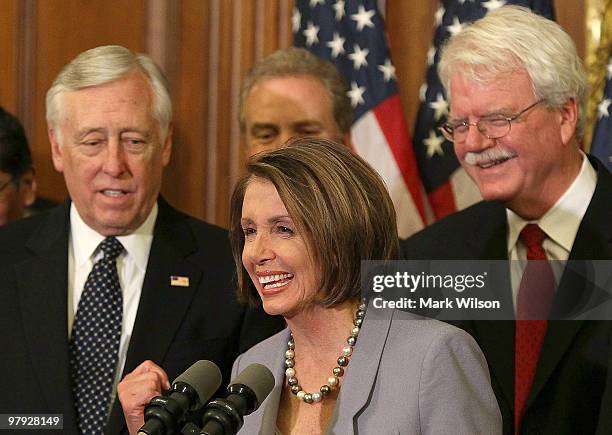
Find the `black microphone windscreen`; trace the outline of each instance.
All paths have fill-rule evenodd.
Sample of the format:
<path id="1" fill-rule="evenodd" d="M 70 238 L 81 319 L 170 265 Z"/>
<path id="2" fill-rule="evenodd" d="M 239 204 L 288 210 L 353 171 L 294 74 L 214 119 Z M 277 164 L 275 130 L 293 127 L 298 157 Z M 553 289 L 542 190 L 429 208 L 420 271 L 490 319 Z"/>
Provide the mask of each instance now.
<path id="1" fill-rule="evenodd" d="M 189 368 L 175 379 L 173 383 L 180 382 L 190 385 L 197 393 L 201 403 L 205 403 L 215 392 L 221 384 L 222 380 L 222 376 L 220 370 L 217 365 L 210 361 L 206 360 L 200 360 L 195 363 Z"/>
<path id="2" fill-rule="evenodd" d="M 232 382 L 232 384 L 242 384 L 250 388 L 255 394 L 260 405 L 265 399 L 274 387 L 275 383 L 274 376 L 268 368 L 260 364 L 255 363 L 246 367 Z"/>

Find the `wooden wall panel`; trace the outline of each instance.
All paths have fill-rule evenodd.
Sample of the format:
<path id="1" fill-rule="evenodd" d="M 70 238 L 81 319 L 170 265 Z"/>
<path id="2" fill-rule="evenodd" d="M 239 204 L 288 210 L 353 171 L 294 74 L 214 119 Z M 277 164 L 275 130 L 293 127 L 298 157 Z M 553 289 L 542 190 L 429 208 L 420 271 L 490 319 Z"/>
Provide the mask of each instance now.
<path id="1" fill-rule="evenodd" d="M 586 13 L 584 1 L 568 0 L 555 0 L 555 4 L 556 20 L 570 35 L 573 39 L 577 47 L 578 52 L 582 59 L 585 59 L 586 49 L 586 30 L 585 15 Z"/>
<path id="2" fill-rule="evenodd" d="M 228 171 L 229 188 L 227 192 L 228 200 L 235 182 L 242 170 L 243 164 L 243 147 L 241 141 L 241 135 L 238 121 L 240 86 L 242 77 L 245 71 L 244 66 L 245 49 L 253 47 L 249 43 L 253 39 L 249 37 L 245 37 L 245 18 L 248 14 L 244 9 L 253 2 L 234 1 L 232 15 L 232 30 L 233 34 L 231 47 L 232 65 L 232 69 L 230 78 L 230 94 L 229 103 L 230 111 L 228 115 L 230 120 L 229 125 L 230 128 L 228 145 L 229 149 L 228 160 Z M 248 66 L 252 63 L 248 61 Z"/>
<path id="3" fill-rule="evenodd" d="M 19 62 L 20 32 L 23 28 L 20 18 L 19 9 L 19 0 L 5 0 L 0 3 L 0 57 L 2 65 L 0 68 L 0 105 L 10 112 L 17 114 L 19 106 L 19 87 L 22 82 L 19 76 Z"/>
<path id="4" fill-rule="evenodd" d="M 255 37 L 256 27 L 256 18 L 255 9 L 256 3 L 252 1 L 241 1 L 241 7 L 240 24 L 237 31 L 240 35 L 240 51 L 241 55 L 240 60 L 240 77 L 243 78 L 247 71 L 256 61 Z"/>
<path id="5" fill-rule="evenodd" d="M 294 5 L 294 0 L 288 0 L 281 3 L 281 7 L 279 9 L 279 19 L 281 20 L 281 24 L 278 30 L 278 42 L 279 48 L 284 48 L 293 45 L 293 38 L 291 18 L 292 16 Z"/>
<path id="6" fill-rule="evenodd" d="M 206 2 L 186 0 L 180 3 L 179 21 L 176 25 L 179 33 L 176 55 L 176 80 L 174 84 L 175 122 L 175 145 L 173 158 L 164 185 L 164 194 L 180 209 L 217 224 L 227 225 L 229 200 L 234 183 L 241 170 L 244 159 L 238 124 L 238 101 L 240 81 L 248 69 L 258 57 L 258 50 L 263 53 L 263 44 L 266 27 L 257 25 L 258 19 L 265 18 L 264 2 L 248 0 L 213 0 Z M 188 189 L 180 180 L 189 179 Z"/>
<path id="7" fill-rule="evenodd" d="M 207 164 L 207 138 L 209 127 L 208 118 L 209 82 L 208 84 L 210 49 L 209 21 L 210 17 L 210 3 L 197 0 L 186 0 L 181 2 L 179 14 L 177 45 L 174 55 L 174 60 L 176 77 L 173 81 L 174 119 L 174 144 L 171 162 L 166 171 L 163 192 L 174 205 L 197 216 L 205 217 L 206 187 L 209 175 L 206 170 Z"/>
<path id="8" fill-rule="evenodd" d="M 61 67 L 82 51 L 99 45 L 112 44 L 120 44 L 137 51 L 144 51 L 145 19 L 145 0 L 130 0 L 128 8 L 123 0 L 88 1 L 70 0 L 62 0 L 61 2 L 41 1 L 34 2 L 35 8 L 28 32 L 34 32 L 33 45 L 27 48 L 33 53 L 34 61 L 30 72 L 33 76 L 22 78 L 32 84 L 33 105 L 31 109 L 32 123 L 31 139 L 34 158 L 40 180 L 39 184 L 40 193 L 46 197 L 59 201 L 65 197 L 65 190 L 62 176 L 55 171 L 51 162 L 50 147 L 47 140 L 44 101 L 46 92 Z"/>
<path id="9" fill-rule="evenodd" d="M 265 0 L 263 3 L 264 20 L 263 24 L 265 29 L 263 44 L 263 49 L 264 55 L 267 55 L 279 48 L 278 38 L 281 25 L 280 20 L 280 2 L 273 0 Z"/>
<path id="10" fill-rule="evenodd" d="M 221 1 L 220 16 L 220 26 L 218 74 L 219 79 L 217 109 L 218 115 L 215 160 L 216 164 L 217 182 L 215 196 L 218 206 L 214 218 L 216 222 L 228 223 L 228 199 L 230 195 L 230 149 L 232 145 L 230 135 L 231 126 L 237 121 L 231 117 L 232 97 L 232 85 L 231 81 L 233 68 L 232 44 L 234 31 L 232 16 L 233 6 L 231 1 Z"/>
<path id="11" fill-rule="evenodd" d="M 426 65 L 426 54 L 431 44 L 433 36 L 433 22 L 434 13 L 437 7 L 437 2 L 431 1 L 402 2 L 389 0 L 387 4 L 386 22 L 389 44 L 393 61 L 395 66 L 398 84 L 409 129 L 412 131 L 418 108 L 419 99 L 418 94 L 419 88 L 425 77 Z"/>

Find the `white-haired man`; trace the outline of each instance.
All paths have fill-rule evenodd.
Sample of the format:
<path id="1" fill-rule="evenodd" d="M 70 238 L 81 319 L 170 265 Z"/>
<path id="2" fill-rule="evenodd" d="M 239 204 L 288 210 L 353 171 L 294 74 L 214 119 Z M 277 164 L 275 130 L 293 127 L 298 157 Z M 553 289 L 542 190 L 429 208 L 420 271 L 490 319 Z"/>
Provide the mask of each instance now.
<path id="1" fill-rule="evenodd" d="M 571 38 L 555 23 L 520 7 L 502 7 L 477 21 L 449 39 L 441 56 L 439 73 L 450 100 L 450 115 L 442 133 L 451 141 L 462 165 L 478 186 L 484 201 L 439 222 L 402 243 L 403 257 L 412 259 L 514 260 L 510 272 L 511 283 L 505 296 L 513 306 L 517 319 L 525 319 L 537 301 L 552 318 L 565 318 L 589 289 L 569 284 L 567 268 L 558 279 L 548 272 L 549 284 L 533 287 L 521 284 L 527 274 L 521 269 L 528 260 L 608 260 L 612 258 L 612 209 L 608 206 L 612 193 L 612 177 L 599 161 L 584 154 L 579 146 L 584 124 L 585 73 Z M 505 434 L 563 434 L 594 433 L 601 410 L 600 405 L 608 368 L 607 354 L 610 347 L 611 321 L 546 321 L 548 314 L 531 320 L 505 321 L 467 321 L 460 324 L 475 337 L 488 360 L 492 382 L 503 416 Z"/>
<path id="2" fill-rule="evenodd" d="M 245 308 L 237 304 L 232 287 L 233 265 L 226 231 L 180 213 L 160 197 L 163 170 L 170 160 L 172 145 L 172 106 L 164 77 L 148 56 L 135 54 L 120 46 L 101 46 L 82 53 L 63 68 L 47 93 L 47 122 L 54 167 L 63 174 L 71 198 L 50 212 L 17 223 L 0 232 L 0 315 L 3 332 L 0 347 L 8 358 L 0 358 L 0 378 L 5 385 L 14 384 L 11 396 L 0 400 L 0 410 L 13 413 L 63 413 L 63 433 L 120 433 L 126 428 L 115 390 L 122 373 L 129 372 L 145 360 L 155 361 L 171 380 L 200 358 L 215 361 L 227 377 L 237 353 Z M 162 382 L 155 371 L 141 374 L 155 384 Z M 166 380 L 161 387 L 170 388 Z M 249 336 L 255 343 L 259 337 Z"/>

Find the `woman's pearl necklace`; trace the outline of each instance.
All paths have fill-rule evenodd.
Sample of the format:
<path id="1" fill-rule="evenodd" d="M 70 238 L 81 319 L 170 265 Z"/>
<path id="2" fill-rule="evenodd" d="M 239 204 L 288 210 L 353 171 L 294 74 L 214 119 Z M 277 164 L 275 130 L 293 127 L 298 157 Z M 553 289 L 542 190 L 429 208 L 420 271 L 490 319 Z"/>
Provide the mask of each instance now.
<path id="1" fill-rule="evenodd" d="M 312 393 L 305 392 L 300 386 L 296 376 L 295 363 L 295 345 L 292 333 L 287 344 L 287 349 L 285 353 L 285 374 L 287 379 L 287 383 L 290 388 L 291 392 L 306 403 L 310 404 L 320 402 L 325 397 L 329 395 L 332 389 L 339 388 L 340 377 L 344 374 L 344 369 L 348 364 L 362 324 L 366 309 L 366 305 L 364 301 L 357 308 L 350 335 L 347 339 L 347 345 L 342 349 L 342 353 L 337 360 L 338 366 L 333 369 L 333 375 L 328 378 L 326 384 L 320 387 L 320 391 Z"/>

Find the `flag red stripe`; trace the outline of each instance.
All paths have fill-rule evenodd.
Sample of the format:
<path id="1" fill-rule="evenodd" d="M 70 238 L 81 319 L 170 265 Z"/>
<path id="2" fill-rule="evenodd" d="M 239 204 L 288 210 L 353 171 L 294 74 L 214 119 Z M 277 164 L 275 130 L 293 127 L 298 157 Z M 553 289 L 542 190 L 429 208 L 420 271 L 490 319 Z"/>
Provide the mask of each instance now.
<path id="1" fill-rule="evenodd" d="M 421 194 L 421 185 L 416 158 L 405 121 L 400 99 L 398 94 L 395 94 L 378 105 L 372 110 L 385 137 L 386 141 L 389 145 L 401 173 L 423 222 L 427 222 L 424 204 L 424 199 Z"/>
<path id="2" fill-rule="evenodd" d="M 454 192 L 450 181 L 449 180 L 437 189 L 429 193 L 429 201 L 437 221 L 438 220 L 448 215 L 457 211 Z"/>

